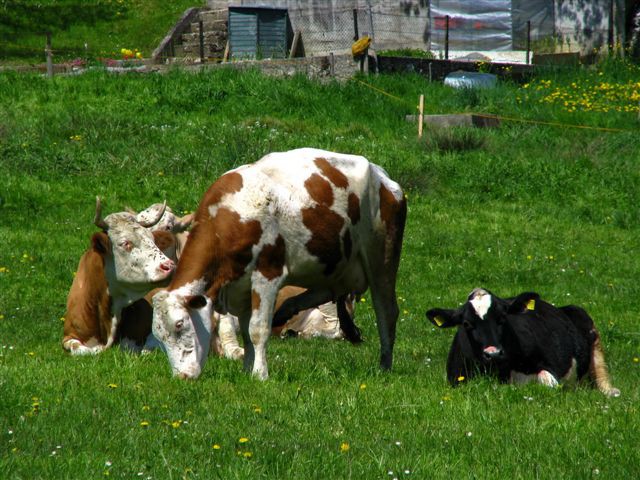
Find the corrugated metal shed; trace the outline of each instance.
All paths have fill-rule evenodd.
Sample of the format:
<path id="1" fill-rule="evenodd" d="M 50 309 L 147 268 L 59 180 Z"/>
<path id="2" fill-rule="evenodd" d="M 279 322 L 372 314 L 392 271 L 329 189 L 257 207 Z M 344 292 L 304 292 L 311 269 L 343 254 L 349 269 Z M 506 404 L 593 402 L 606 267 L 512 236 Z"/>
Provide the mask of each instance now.
<path id="1" fill-rule="evenodd" d="M 283 58 L 287 56 L 292 38 L 292 30 L 287 9 L 280 8 L 235 6 L 229 8 L 229 33 L 230 53 L 231 57 L 236 59 L 251 58 Z"/>

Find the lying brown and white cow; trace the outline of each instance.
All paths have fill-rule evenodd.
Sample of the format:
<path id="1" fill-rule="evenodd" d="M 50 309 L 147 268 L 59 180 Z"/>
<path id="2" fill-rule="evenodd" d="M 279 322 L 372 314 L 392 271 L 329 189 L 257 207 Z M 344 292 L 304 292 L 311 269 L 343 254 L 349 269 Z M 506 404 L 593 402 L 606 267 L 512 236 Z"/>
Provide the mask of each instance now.
<path id="1" fill-rule="evenodd" d="M 98 199 L 96 209 L 96 224 L 105 230 L 92 236 L 91 246 L 81 257 L 67 300 L 62 347 L 72 354 L 96 354 L 109 347 L 116 341 L 129 338 L 122 343 L 130 345 L 141 343 L 140 335 L 151 328 L 150 319 L 146 327 L 127 322 L 126 308 L 140 299 L 153 288 L 167 283 L 173 271 L 181 241 L 176 235 L 189 226 L 190 218 L 178 218 L 163 204 L 155 204 L 136 216 L 126 212 L 108 215 L 103 221 L 100 214 L 101 207 Z M 128 319 L 133 320 L 138 315 L 129 313 Z M 167 225 L 173 230 L 167 232 Z M 124 317 L 124 325 L 119 321 Z"/>
<path id="2" fill-rule="evenodd" d="M 401 187 L 387 176 L 386 172 L 363 157 L 306 148 L 270 154 L 253 164 L 242 166 L 223 175 L 206 192 L 197 210 L 193 227 L 174 276 L 167 290 L 154 295 L 153 333 L 164 345 L 173 373 L 183 378 L 197 378 L 200 374 L 207 356 L 198 355 L 198 309 L 207 308 L 208 299 L 214 300 L 218 310 L 238 316 L 245 345 L 244 366 L 260 379 L 268 378 L 266 350 L 277 291 L 284 285 L 293 284 L 309 289 L 287 305 L 296 311 L 334 300 L 341 302 L 352 292 L 359 294 L 370 288 L 379 332 L 381 349 L 380 364 L 383 369 L 391 369 L 398 311 L 395 288 L 406 215 L 406 201 Z"/>
<path id="3" fill-rule="evenodd" d="M 345 335 L 340 326 L 337 305 L 331 301 L 314 308 L 305 309 L 297 313 L 283 324 L 272 327 L 271 335 L 286 337 L 293 336 L 304 338 L 314 338 L 343 339 Z M 240 359 L 244 357 L 244 350 L 239 344 L 237 335 L 240 330 L 238 318 L 230 314 L 224 315 L 214 312 L 217 325 L 217 338 L 214 347 L 218 353 L 230 359 Z M 285 286 L 278 292 L 275 305 L 276 312 L 287 299 L 293 298 L 303 293 L 304 289 L 293 286 Z M 346 300 L 346 308 L 349 315 L 353 319 L 354 311 L 354 295 L 349 295 Z"/>

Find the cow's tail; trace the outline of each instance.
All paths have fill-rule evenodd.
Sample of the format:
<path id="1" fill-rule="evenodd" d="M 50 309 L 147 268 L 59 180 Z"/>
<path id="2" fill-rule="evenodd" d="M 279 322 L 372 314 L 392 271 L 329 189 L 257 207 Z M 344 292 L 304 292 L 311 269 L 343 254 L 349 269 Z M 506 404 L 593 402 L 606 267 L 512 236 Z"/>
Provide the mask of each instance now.
<path id="1" fill-rule="evenodd" d="M 612 386 L 611 383 L 600 339 L 598 332 L 594 329 L 595 338 L 592 347 L 589 369 L 590 376 L 596 387 L 604 394 L 611 397 L 616 397 L 620 396 L 620 390 Z"/>

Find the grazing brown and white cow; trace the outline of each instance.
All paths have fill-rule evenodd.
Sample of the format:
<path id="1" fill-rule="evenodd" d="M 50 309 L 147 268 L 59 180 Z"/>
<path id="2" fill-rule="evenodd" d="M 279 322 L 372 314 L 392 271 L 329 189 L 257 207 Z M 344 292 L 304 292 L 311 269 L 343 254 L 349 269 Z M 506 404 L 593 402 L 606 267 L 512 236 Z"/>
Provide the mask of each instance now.
<path id="1" fill-rule="evenodd" d="M 179 232 L 189 226 L 189 218 L 178 218 L 161 203 L 143 211 L 139 222 L 131 213 L 112 214 L 101 221 L 100 204 L 98 199 L 95 223 L 102 227 L 107 226 L 107 231 L 94 234 L 91 240 L 91 246 L 81 257 L 67 300 L 62 348 L 73 354 L 96 354 L 120 340 L 129 345 L 140 344 L 140 336 L 146 330 L 150 331 L 151 323 L 149 318 L 147 326 L 132 325 L 127 319 L 139 318 L 131 305 L 129 315 L 120 313 L 133 303 L 138 308 L 144 308 L 139 299 L 156 286 L 166 285 L 173 270 L 182 239 Z M 164 227 L 158 231 L 150 231 L 159 223 L 172 226 L 173 231 L 169 231 Z M 155 267 L 144 266 L 145 261 L 155 263 Z M 124 263 L 125 269 L 119 268 Z M 121 260 L 116 261 L 117 254 Z"/>
<path id="2" fill-rule="evenodd" d="M 297 311 L 336 299 L 341 305 L 347 295 L 371 289 L 381 347 L 380 365 L 384 369 L 391 369 L 398 311 L 395 288 L 406 215 L 406 201 L 401 187 L 387 176 L 386 172 L 363 157 L 307 148 L 270 154 L 253 164 L 242 166 L 223 175 L 206 192 L 199 205 L 191 232 L 174 276 L 167 290 L 157 293 L 153 299 L 153 333 L 164 345 L 173 373 L 183 378 L 198 378 L 205 362 L 196 358 L 198 319 L 191 313 L 203 305 L 203 294 L 215 301 L 217 310 L 238 316 L 245 347 L 244 367 L 260 380 L 268 377 L 266 350 L 277 292 L 286 284 L 298 285 L 309 290 L 287 304 L 289 309 Z"/>

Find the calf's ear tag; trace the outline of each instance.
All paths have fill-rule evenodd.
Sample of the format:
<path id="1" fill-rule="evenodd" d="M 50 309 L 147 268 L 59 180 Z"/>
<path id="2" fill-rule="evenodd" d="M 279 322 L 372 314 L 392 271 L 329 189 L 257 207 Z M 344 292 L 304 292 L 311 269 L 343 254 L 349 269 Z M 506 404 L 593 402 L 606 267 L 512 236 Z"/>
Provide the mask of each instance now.
<path id="1" fill-rule="evenodd" d="M 437 326 L 440 327 L 444 324 L 444 321 L 442 317 L 438 315 L 434 317 L 434 320 Z"/>
<path id="2" fill-rule="evenodd" d="M 527 310 L 534 310 L 535 308 L 535 301 L 536 300 L 532 299 L 527 302 L 526 307 Z"/>

